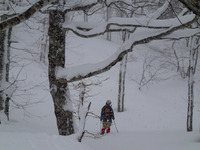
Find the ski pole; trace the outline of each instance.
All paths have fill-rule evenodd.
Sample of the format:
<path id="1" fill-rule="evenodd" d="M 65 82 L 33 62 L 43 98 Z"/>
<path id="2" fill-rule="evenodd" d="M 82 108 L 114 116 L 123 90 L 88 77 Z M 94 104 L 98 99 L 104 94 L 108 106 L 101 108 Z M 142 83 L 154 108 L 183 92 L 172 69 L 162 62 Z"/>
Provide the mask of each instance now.
<path id="1" fill-rule="evenodd" d="M 114 121 L 113 119 L 114 123 L 117 133 L 119 133 L 119 132 L 116 125 L 115 120 Z"/>
<path id="2" fill-rule="evenodd" d="M 100 121 L 100 130 L 101 132 L 102 125 L 102 121 Z"/>

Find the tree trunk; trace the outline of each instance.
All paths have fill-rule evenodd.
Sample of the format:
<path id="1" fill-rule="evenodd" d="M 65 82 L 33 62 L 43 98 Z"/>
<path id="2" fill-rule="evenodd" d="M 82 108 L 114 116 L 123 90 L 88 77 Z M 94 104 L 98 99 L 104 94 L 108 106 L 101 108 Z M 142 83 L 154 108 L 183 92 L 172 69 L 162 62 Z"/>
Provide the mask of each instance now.
<path id="1" fill-rule="evenodd" d="M 124 104 L 125 88 L 125 84 L 126 72 L 126 68 L 127 64 L 128 54 L 124 56 L 122 60 L 120 65 L 119 80 L 119 86 L 118 101 L 118 112 L 123 112 L 124 110 Z M 123 44 L 128 38 L 129 40 L 129 36 L 130 34 L 128 32 L 124 31 L 122 31 L 122 40 Z M 122 14 L 121 15 L 122 17 Z"/>
<path id="2" fill-rule="evenodd" d="M 4 45 L 5 47 L 4 43 L 5 39 L 6 31 L 1 31 L 0 34 L 0 85 L 1 83 L 0 88 L 1 86 L 0 90 L 1 88 L 0 93 L 0 113 L 1 115 L 3 110 L 4 112 L 5 104 L 5 99 L 3 97 L 3 87 L 2 89 L 3 85 L 3 75 L 4 71 L 3 73 L 4 65 L 4 54 L 5 50 Z"/>
<path id="3" fill-rule="evenodd" d="M 188 102 L 187 117 L 187 130 L 188 132 L 193 130 L 193 109 L 194 93 L 193 88 L 194 88 L 193 73 L 192 74 L 193 69 L 194 68 L 190 65 L 188 69 L 189 69 L 188 72 L 189 70 L 188 81 Z"/>
<path id="4" fill-rule="evenodd" d="M 54 105 L 55 114 L 57 121 L 57 125 L 59 134 L 62 135 L 70 135 L 74 133 L 73 120 L 73 113 L 71 101 L 69 91 L 68 84 L 66 80 L 67 79 L 56 79 L 56 72 L 59 66 L 60 67 L 64 67 L 65 65 L 65 32 L 63 32 L 62 28 L 62 24 L 64 21 L 64 15 L 62 11 L 60 10 L 55 10 L 50 12 L 49 21 L 49 33 L 48 31 L 49 37 L 49 52 L 48 56 L 49 62 L 49 81 L 51 93 L 53 99 Z"/>
<path id="5" fill-rule="evenodd" d="M 198 0 L 179 0 L 180 2 L 184 4 L 187 8 L 197 15 L 200 16 L 200 1 Z"/>
<path id="6" fill-rule="evenodd" d="M 47 58 L 48 48 L 48 39 L 49 41 L 48 36 L 48 32 L 47 34 L 49 26 L 48 18 L 46 16 L 43 21 L 44 21 L 43 24 L 43 33 L 44 31 L 41 43 L 41 48 L 40 59 L 41 63 L 42 61 L 45 65 L 47 61 L 46 56 Z"/>
<path id="7" fill-rule="evenodd" d="M 12 28 L 10 28 L 0 32 L 0 85 L 0 113 L 5 114 L 7 118 L 8 121 L 9 119 L 9 105 L 10 95 L 6 94 L 7 93 L 5 87 L 3 86 L 7 83 L 5 82 L 9 82 L 9 74 L 10 58 L 10 40 L 11 36 Z M 7 17 L 2 15 L 1 20 L 5 20 Z"/>
<path id="8" fill-rule="evenodd" d="M 9 77 L 10 63 L 10 49 L 11 41 L 10 43 L 11 38 L 12 28 L 9 28 L 7 32 L 8 33 L 7 36 L 8 40 L 7 41 L 7 54 L 6 52 L 7 56 L 6 54 L 7 60 L 5 65 L 7 66 L 5 66 L 6 70 L 5 69 L 6 73 L 6 82 L 9 82 Z M 6 97 L 5 104 L 5 108 L 4 112 L 7 117 L 7 120 L 9 120 L 9 105 L 10 107 L 9 103 L 11 96 L 12 95 L 7 95 Z"/>
<path id="9" fill-rule="evenodd" d="M 77 138 L 79 142 L 81 142 L 83 137 L 85 133 L 85 129 L 86 119 L 91 105 L 91 101 L 89 104 L 87 108 L 88 109 L 84 108 L 84 104 L 86 89 L 86 84 L 85 86 L 84 82 L 81 82 L 79 85 L 80 90 L 79 97 L 79 106 L 78 110 L 79 124 L 79 129 L 77 134 L 78 138 Z"/>
<path id="10" fill-rule="evenodd" d="M 187 131 L 189 132 L 193 130 L 193 115 L 194 99 L 194 76 L 196 68 L 196 64 L 198 57 L 198 47 L 196 47 L 198 41 L 197 37 L 190 37 L 189 40 L 190 55 L 189 59 L 188 76 L 188 101 L 187 118 Z"/>
<path id="11" fill-rule="evenodd" d="M 57 0 L 40 0 L 34 4 L 28 9 L 24 12 L 14 17 L 12 17 L 8 19 L 7 20 L 0 23 L 0 31 L 4 30 L 11 27 L 15 26 L 28 19 L 34 14 L 40 10 L 40 9 L 49 4 L 56 1 Z"/>
<path id="12" fill-rule="evenodd" d="M 84 12 L 84 22 L 88 22 L 88 14 L 87 16 L 88 11 L 86 10 L 82 11 Z"/>
<path id="13" fill-rule="evenodd" d="M 111 16 L 111 9 L 112 8 L 108 7 L 106 9 L 106 20 L 107 22 L 110 18 Z M 111 32 L 107 32 L 107 40 L 110 41 L 111 41 Z"/>
<path id="14" fill-rule="evenodd" d="M 119 81 L 119 86 L 118 101 L 118 112 L 123 112 L 124 110 L 124 104 L 125 88 L 125 80 L 126 72 L 127 60 L 127 56 L 129 55 L 125 55 L 120 65 Z"/>

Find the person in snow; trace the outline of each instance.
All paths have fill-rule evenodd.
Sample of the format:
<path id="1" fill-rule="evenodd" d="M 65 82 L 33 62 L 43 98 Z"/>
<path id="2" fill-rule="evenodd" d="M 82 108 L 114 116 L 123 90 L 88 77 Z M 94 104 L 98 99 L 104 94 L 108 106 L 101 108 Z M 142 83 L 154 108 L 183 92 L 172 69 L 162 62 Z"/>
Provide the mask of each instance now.
<path id="1" fill-rule="evenodd" d="M 103 127 L 101 130 L 101 134 L 104 134 L 105 133 L 105 129 L 107 134 L 108 133 L 110 132 L 110 127 L 112 123 L 112 119 L 113 120 L 115 119 L 113 110 L 111 106 L 111 101 L 109 100 L 107 100 L 106 103 L 101 110 L 101 114 L 100 121 L 102 121 Z"/>

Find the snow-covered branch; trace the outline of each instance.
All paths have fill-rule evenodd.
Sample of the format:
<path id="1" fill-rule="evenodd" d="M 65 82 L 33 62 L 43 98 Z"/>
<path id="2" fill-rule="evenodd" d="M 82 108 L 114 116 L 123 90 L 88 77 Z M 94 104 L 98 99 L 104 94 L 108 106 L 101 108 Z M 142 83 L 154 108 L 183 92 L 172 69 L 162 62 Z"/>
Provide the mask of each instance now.
<path id="1" fill-rule="evenodd" d="M 75 6 L 70 7 L 69 9 L 65 9 L 64 13 L 66 14 L 67 13 L 73 11 L 78 11 L 87 10 L 91 8 L 101 2 L 103 0 L 95 0 L 91 2 L 89 0 L 89 4 L 87 1 L 85 1 L 81 3 L 79 1 L 79 4 L 76 4 L 75 2 Z"/>
<path id="2" fill-rule="evenodd" d="M 163 37 L 160 39 L 166 39 L 177 40 L 189 37 L 196 35 L 199 35 L 200 37 L 200 29 L 199 28 L 193 29 L 188 28 L 186 29 L 181 29 L 173 32 L 173 33 Z"/>
<path id="3" fill-rule="evenodd" d="M 10 27 L 12 27 L 28 19 L 35 13 L 42 8 L 50 3 L 57 1 L 55 0 L 41 0 L 39 1 L 33 5 L 28 9 L 24 12 L 20 14 L 19 15 L 12 18 L 6 20 L 0 23 L 0 31 Z"/>
<path id="4" fill-rule="evenodd" d="M 177 18 L 173 19 L 160 20 L 149 18 L 144 17 L 140 18 L 127 18 L 113 17 L 115 18 L 111 18 L 108 22 L 104 22 L 99 25 L 100 26 L 95 27 L 91 26 L 91 23 L 72 23 L 64 25 L 63 27 L 65 30 L 69 30 L 73 32 L 75 34 L 81 37 L 87 38 L 102 35 L 107 32 L 117 32 L 126 30 L 130 32 L 133 32 L 135 29 L 136 28 L 140 27 L 152 29 L 167 29 L 177 24 L 180 24 L 180 22 Z M 192 16 L 184 16 L 180 17 L 181 21 L 183 21 L 188 19 Z"/>
<path id="5" fill-rule="evenodd" d="M 137 45 L 147 43 L 153 40 L 159 39 L 172 33 L 177 30 L 182 28 L 185 27 L 191 23 L 196 19 L 195 15 L 187 15 L 179 18 L 179 20 L 176 17 L 175 19 L 167 20 L 155 20 L 151 21 L 146 19 L 146 24 L 144 23 L 145 19 L 137 20 L 137 21 L 133 19 L 128 23 L 135 25 L 140 25 L 141 27 L 136 30 L 129 40 L 124 43 L 116 53 L 115 53 L 109 58 L 108 59 L 96 64 L 88 64 L 76 67 L 68 68 L 58 68 L 57 77 L 58 78 L 66 78 L 68 82 L 71 82 L 97 75 L 106 71 L 107 71 L 113 66 L 120 61 L 121 61 L 124 56 L 125 55 L 133 50 L 133 47 Z M 81 31 L 79 32 L 83 32 L 81 34 L 90 36 L 90 34 L 93 34 L 99 30 L 96 29 L 92 31 L 91 30 L 87 32 Z M 125 23 L 127 24 L 128 19 Z M 123 24 L 121 20 L 121 25 Z M 180 22 L 178 21 L 180 20 L 182 21 Z M 159 21 L 159 23 L 157 22 L 155 21 Z M 139 22 L 142 21 L 144 22 Z M 163 29 L 162 27 L 163 24 Z"/>
<path id="6" fill-rule="evenodd" d="M 84 22 L 79 23 L 75 23 L 67 24 L 64 26 L 64 30 L 69 30 L 73 32 L 78 36 L 86 38 L 93 37 L 105 34 L 107 32 L 112 32 L 129 31 L 127 32 L 132 33 L 134 32 L 136 27 L 156 28 L 159 29 L 159 28 L 164 29 L 162 28 L 167 28 L 172 25 L 170 24 L 166 24 L 169 22 L 167 21 L 166 23 L 162 21 L 162 25 L 161 23 L 160 25 L 161 21 L 157 20 L 167 9 L 169 4 L 171 1 L 171 0 L 165 2 L 162 7 L 161 7 L 156 11 L 154 13 L 150 14 L 146 17 L 140 18 L 132 18 L 126 19 L 128 18 L 115 17 L 111 18 L 108 22 L 102 22 L 102 23 L 99 27 L 98 25 L 95 29 L 96 24 L 95 26 L 91 26 L 91 22 L 89 23 L 82 23 Z M 68 10 L 65 10 L 65 12 L 77 10 L 82 10 L 86 8 L 90 8 L 97 4 L 98 2 L 94 3 L 91 3 L 90 5 L 74 7 Z M 111 7 L 111 5 L 116 5 L 122 3 L 126 6 L 132 6 L 133 8 L 133 5 L 127 3 L 122 1 L 111 1 L 108 5 L 106 0 L 105 3 L 106 7 Z"/>
<path id="7" fill-rule="evenodd" d="M 162 7 L 161 7 L 153 13 L 148 15 L 148 19 L 149 18 L 157 19 L 162 16 L 162 14 L 166 11 L 168 7 L 170 2 L 172 1 L 170 0 L 171 1 L 166 1 L 163 5 Z"/>
<path id="8" fill-rule="evenodd" d="M 184 4 L 187 8 L 197 15 L 200 16 L 200 0 L 179 0 L 180 2 Z"/>

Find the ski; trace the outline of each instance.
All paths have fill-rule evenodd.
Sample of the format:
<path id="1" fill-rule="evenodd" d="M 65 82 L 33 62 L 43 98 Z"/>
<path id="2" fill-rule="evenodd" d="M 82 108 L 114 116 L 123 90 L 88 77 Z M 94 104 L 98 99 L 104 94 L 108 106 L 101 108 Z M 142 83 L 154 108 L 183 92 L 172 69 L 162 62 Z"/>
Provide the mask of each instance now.
<path id="1" fill-rule="evenodd" d="M 101 134 L 101 132 L 99 132 L 95 134 L 94 135 L 95 138 L 100 138 L 110 134 L 111 133 L 107 133 Z"/>

